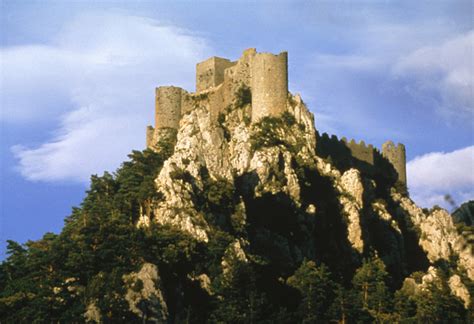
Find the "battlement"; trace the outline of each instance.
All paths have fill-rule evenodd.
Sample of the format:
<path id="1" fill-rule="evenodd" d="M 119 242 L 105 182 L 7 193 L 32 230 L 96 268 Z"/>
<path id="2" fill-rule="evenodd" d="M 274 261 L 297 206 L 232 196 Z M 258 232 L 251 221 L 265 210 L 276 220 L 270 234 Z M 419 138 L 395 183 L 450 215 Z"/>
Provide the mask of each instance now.
<path id="1" fill-rule="evenodd" d="M 348 142 L 346 138 L 344 137 L 343 136 L 342 140 L 349 149 L 351 151 L 351 155 L 355 158 L 362 161 L 366 162 L 372 165 L 374 164 L 374 149 L 373 145 L 369 144 L 368 147 L 363 140 L 358 143 L 356 143 L 354 139 L 352 139 Z"/>
<path id="2" fill-rule="evenodd" d="M 364 141 L 360 141 L 358 144 L 353 138 L 349 141 L 344 137 L 339 140 L 337 136 L 333 135 L 330 138 L 327 133 L 323 133 L 318 140 L 318 145 L 322 147 L 320 151 L 325 155 L 329 155 L 333 156 L 337 158 L 345 158 L 350 157 L 359 161 L 374 166 L 374 154 L 375 150 L 372 144 L 366 145 Z"/>
<path id="3" fill-rule="evenodd" d="M 404 145 L 400 143 L 396 145 L 391 141 L 386 141 L 382 146 L 382 155 L 392 164 L 398 175 L 398 180 L 407 186 L 406 169 L 406 150 Z"/>
<path id="4" fill-rule="evenodd" d="M 407 182 L 406 177 L 406 167 L 405 146 L 402 144 L 395 145 L 392 141 L 385 142 L 382 146 L 382 152 L 372 145 L 366 145 L 364 141 L 357 142 L 353 140 L 348 141 L 345 137 L 338 139 L 336 135 L 329 136 L 326 132 L 321 135 L 317 134 L 318 138 L 317 142 L 318 144 L 316 149 L 318 155 L 324 158 L 331 157 L 339 168 L 346 169 L 350 167 L 355 167 L 369 174 L 374 173 L 374 167 L 378 168 L 382 168 L 384 173 L 388 174 L 392 174 L 391 167 L 396 174 L 396 179 L 406 186 Z"/>
<path id="5" fill-rule="evenodd" d="M 189 93 L 181 88 L 173 86 L 163 86 L 156 89 L 155 110 L 155 128 L 149 126 L 146 131 L 147 147 L 153 148 L 161 135 L 165 133 L 176 134 L 182 116 L 193 111 L 197 107 L 201 107 L 207 110 L 211 123 L 217 123 L 218 116 L 241 101 L 242 88 L 251 93 L 251 105 L 246 107 L 246 112 L 254 123 L 267 116 L 278 116 L 292 107 L 288 94 L 288 52 L 282 52 L 276 55 L 271 53 L 258 53 L 255 48 L 248 48 L 237 61 L 233 61 L 219 57 L 212 57 L 196 65 L 196 93 Z M 389 173 L 394 177 L 395 170 L 399 181 L 406 185 L 406 160 L 405 147 L 401 144 L 395 145 L 390 141 L 383 144 L 381 153 L 371 145 L 366 145 L 364 141 L 357 142 L 353 140 L 342 139 L 323 133 L 317 140 L 316 150 L 321 157 L 330 157 L 336 161 L 341 169 L 353 167 L 370 174 L 379 169 L 385 172 L 387 168 L 391 169 Z M 248 105 L 248 101 L 243 105 Z"/>

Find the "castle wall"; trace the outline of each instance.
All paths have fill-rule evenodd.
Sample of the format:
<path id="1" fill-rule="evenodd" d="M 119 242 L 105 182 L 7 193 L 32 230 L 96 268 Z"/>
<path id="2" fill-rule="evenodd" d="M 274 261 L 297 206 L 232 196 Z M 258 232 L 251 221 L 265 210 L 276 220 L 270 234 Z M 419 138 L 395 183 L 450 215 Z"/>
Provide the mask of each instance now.
<path id="1" fill-rule="evenodd" d="M 169 86 L 163 86 L 156 89 L 155 106 L 155 128 L 171 128 L 178 129 L 181 116 L 181 98 L 185 91 L 179 87 Z"/>
<path id="2" fill-rule="evenodd" d="M 240 59 L 235 62 L 222 58 L 213 57 L 196 65 L 196 93 L 189 93 L 179 87 L 169 86 L 156 88 L 155 111 L 155 128 L 148 126 L 146 132 L 146 141 L 147 147 L 153 147 L 154 143 L 162 132 L 176 132 L 179 127 L 179 123 L 182 116 L 200 106 L 204 107 L 209 111 L 212 122 L 216 122 L 220 113 L 225 112 L 228 107 L 232 108 L 241 87 L 247 87 L 251 92 L 251 108 L 252 122 L 256 122 L 266 116 L 278 116 L 287 110 L 291 111 L 299 122 L 301 116 L 303 104 L 299 96 L 288 96 L 288 70 L 287 53 L 283 52 L 277 55 L 269 53 L 257 53 L 255 48 L 251 48 L 244 51 Z M 334 136 L 330 137 L 324 133 L 320 138 L 318 134 L 316 150 L 321 157 L 331 157 L 344 167 L 358 167 L 372 173 L 374 165 L 381 161 L 391 169 L 389 162 L 398 174 L 398 180 L 406 185 L 406 158 L 405 147 L 401 144 L 395 145 L 390 141 L 383 144 L 382 149 L 382 155 L 371 145 L 366 145 L 363 141 L 357 143 L 352 139 L 349 143 L 344 137 L 341 141 Z"/>
<path id="3" fill-rule="evenodd" d="M 231 67 L 225 69 L 224 74 L 223 92 L 224 100 L 224 107 L 226 107 L 232 103 L 235 100 L 238 89 L 242 86 L 246 86 L 251 89 L 251 73 L 250 69 L 252 60 L 256 53 L 256 48 L 251 48 L 244 51 L 240 59 Z"/>
<path id="4" fill-rule="evenodd" d="M 192 111 L 196 106 L 196 104 L 194 96 L 190 93 L 185 92 L 187 93 L 182 93 L 181 100 L 181 116 L 182 116 Z"/>
<path id="5" fill-rule="evenodd" d="M 402 144 L 395 145 L 392 141 L 386 141 L 382 146 L 382 155 L 392 164 L 398 175 L 398 180 L 407 186 L 406 169 L 406 153 L 405 146 Z"/>
<path id="6" fill-rule="evenodd" d="M 147 126 L 146 129 L 146 148 L 151 148 L 153 144 L 154 128 L 151 126 Z"/>
<path id="7" fill-rule="evenodd" d="M 268 116 L 278 116 L 286 110 L 288 93 L 288 80 L 287 57 L 287 52 L 283 52 L 278 55 L 274 55 L 269 53 L 258 53 L 252 58 L 251 65 L 251 76 L 252 106 L 252 122 L 256 122 L 263 117 Z"/>
<path id="8" fill-rule="evenodd" d="M 331 156 L 333 160 L 338 161 L 345 167 L 363 167 L 365 171 L 369 167 L 375 165 L 375 148 L 371 145 L 366 145 L 363 140 L 359 143 L 357 143 L 353 140 L 348 141 L 345 137 L 339 139 L 334 134 L 330 137 L 326 132 L 321 135 L 317 134 L 317 154 L 323 157 Z"/>
<path id="9" fill-rule="evenodd" d="M 221 85 L 215 89 L 215 91 L 209 93 L 207 99 L 208 108 L 210 115 L 211 121 L 216 122 L 218 118 L 219 113 L 224 112 L 225 110 L 224 89 Z"/>
<path id="10" fill-rule="evenodd" d="M 374 165 L 374 149 L 372 145 L 366 146 L 366 144 L 362 140 L 358 145 L 353 139 L 349 142 L 345 141 L 345 145 L 349 148 L 350 151 L 352 156 L 357 159 L 368 163 L 372 165 Z"/>
<path id="11" fill-rule="evenodd" d="M 207 60 L 199 63 L 196 66 L 196 92 L 199 92 L 208 89 L 212 87 L 216 87 L 224 81 L 224 73 L 225 69 L 230 67 L 236 64 L 236 63 L 224 58 L 212 57 Z"/>

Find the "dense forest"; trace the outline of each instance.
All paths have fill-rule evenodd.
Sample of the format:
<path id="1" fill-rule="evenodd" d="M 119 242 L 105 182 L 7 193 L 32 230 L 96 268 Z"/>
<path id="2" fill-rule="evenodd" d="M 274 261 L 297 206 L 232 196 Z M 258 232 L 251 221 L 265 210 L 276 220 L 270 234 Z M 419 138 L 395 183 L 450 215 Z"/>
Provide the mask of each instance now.
<path id="1" fill-rule="evenodd" d="M 141 215 L 153 213 L 153 204 L 161 199 L 161 193 L 156 190 L 154 180 L 165 162 L 173 153 L 173 143 L 161 143 L 160 151 L 134 151 L 115 173 L 93 176 L 85 200 L 67 217 L 61 234 L 46 233 L 42 239 L 21 244 L 8 241 L 8 257 L 0 266 L 0 322 L 5 323 L 68 323 L 91 322 L 118 323 L 357 323 L 472 323 L 472 304 L 467 310 L 462 300 L 451 293 L 448 280 L 457 270 L 447 262 L 437 264 L 437 279 L 419 289 L 426 266 L 411 267 L 412 286 L 387 267 L 376 249 L 368 248 L 359 262 L 348 262 L 346 255 L 339 253 L 345 233 L 340 209 L 327 186 L 326 179 L 313 170 L 295 165 L 305 189 L 301 196 L 318 197 L 316 218 L 301 214 L 285 195 L 264 196 L 256 199 L 246 193 L 246 177 L 232 184 L 223 178 L 211 178 L 202 169 L 203 188 L 193 201 L 210 226 L 208 243 L 172 226 L 151 223 L 147 226 L 136 226 Z M 240 216 L 236 209 L 241 198 L 245 203 L 247 219 L 245 225 L 235 220 Z M 298 246 L 307 246 L 307 252 L 292 260 L 286 256 Z M 179 170 L 172 175 L 175 180 L 192 182 L 191 175 Z M 248 243 L 245 255 L 239 255 L 240 240 L 243 236 Z M 316 238 L 308 244 L 305 238 L 310 236 Z M 229 254 L 229 246 L 234 246 L 235 254 Z M 258 145 L 277 145 L 282 143 L 266 143 Z"/>

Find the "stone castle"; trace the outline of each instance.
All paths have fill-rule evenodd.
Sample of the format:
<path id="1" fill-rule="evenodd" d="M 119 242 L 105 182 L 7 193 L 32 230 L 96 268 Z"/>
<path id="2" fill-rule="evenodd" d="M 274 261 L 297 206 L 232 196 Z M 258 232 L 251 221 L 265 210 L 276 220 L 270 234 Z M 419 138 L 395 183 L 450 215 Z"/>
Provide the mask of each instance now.
<path id="1" fill-rule="evenodd" d="M 155 107 L 155 127 L 148 126 L 146 134 L 146 144 L 149 148 L 153 147 L 160 135 L 165 131 L 171 130 L 176 132 L 179 128 L 181 117 L 195 108 L 201 100 L 206 100 L 211 120 L 217 122 L 219 114 L 225 113 L 226 109 L 235 101 L 237 92 L 243 87 L 251 93 L 251 122 L 254 123 L 267 116 L 279 116 L 288 110 L 289 103 L 287 51 L 276 55 L 269 53 L 257 53 L 255 48 L 251 48 L 244 51 L 242 56 L 236 61 L 218 57 L 212 57 L 196 65 L 196 91 L 191 93 L 179 87 L 171 86 L 163 86 L 156 88 Z M 371 145 L 367 145 L 362 141 L 357 143 L 353 140 L 349 141 L 344 138 L 338 140 L 334 135 L 330 138 L 326 133 L 318 137 L 318 145 L 326 145 L 332 149 L 339 145 L 353 160 L 372 167 L 379 155 L 391 164 L 397 175 L 398 179 L 406 188 L 406 161 L 405 148 L 403 144 L 395 145 L 391 140 L 383 144 L 381 153 Z"/>

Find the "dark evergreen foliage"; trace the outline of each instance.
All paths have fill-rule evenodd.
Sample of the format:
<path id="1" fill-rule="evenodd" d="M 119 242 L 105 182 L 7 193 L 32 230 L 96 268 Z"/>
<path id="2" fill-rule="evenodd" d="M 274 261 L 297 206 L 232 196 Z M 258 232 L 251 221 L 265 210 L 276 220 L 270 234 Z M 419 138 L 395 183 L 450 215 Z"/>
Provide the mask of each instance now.
<path id="1" fill-rule="evenodd" d="M 148 323 L 156 311 L 145 301 L 138 306 L 144 311 L 142 317 L 132 312 L 126 299 L 125 275 L 138 271 L 145 262 L 157 265 L 169 323 L 389 323 L 459 323 L 468 321 L 468 315 L 460 300 L 451 294 L 446 279 L 453 267 L 449 263 L 436 265 L 447 274 L 441 281 L 418 293 L 400 287 L 402 278 L 393 278 L 393 273 L 375 253 L 367 251 L 365 260 L 354 262 L 354 252 L 348 240 L 346 219 L 330 180 L 319 174 L 315 166 L 294 159 L 293 166 L 300 182 L 302 206 L 298 206 L 285 194 L 265 194 L 255 198 L 256 174 L 245 174 L 231 182 L 223 178 L 212 179 L 205 169 L 201 170 L 202 188 L 196 188 L 195 204 L 210 226 L 209 243 L 199 242 L 188 234 L 172 227 L 153 224 L 146 228 L 137 228 L 136 223 L 141 214 L 153 218 L 153 205 L 162 198 L 154 186 L 154 181 L 164 162 L 172 153 L 172 146 L 161 142 L 160 154 L 150 150 L 141 152 L 135 151 L 116 173 L 92 176 L 90 188 L 81 206 L 72 210 L 60 235 L 46 233 L 42 239 L 22 245 L 12 241 L 8 242 L 8 257 L 0 266 L 0 321 L 7 323 L 82 323 L 89 305 L 93 302 L 105 323 Z M 280 129 L 297 126 L 294 118 L 287 114 L 280 118 L 263 118 L 252 138 L 253 149 L 281 144 L 294 153 L 298 151 L 298 143 L 289 144 L 281 135 Z M 247 260 L 227 259 L 226 250 L 238 238 L 245 239 Z M 171 177 L 194 184 L 195 179 L 189 173 L 177 169 Z M 286 181 L 279 166 L 271 170 L 272 178 L 284 186 Z M 374 235 L 372 246 L 383 252 L 383 239 Z M 401 222 L 403 233 L 414 233 L 413 240 L 417 238 L 410 225 Z M 206 288 L 196 277 L 205 274 L 210 280 Z M 310 203 L 319 207 L 312 216 L 305 209 Z M 242 104 L 247 104 L 250 94 L 242 91 Z M 132 286 L 135 291 L 143 289 L 143 282 L 138 281 Z M 244 204 L 245 216 L 239 214 L 238 204 Z M 387 209 L 394 211 L 396 207 L 388 200 Z M 385 193 L 379 192 L 377 198 L 383 201 Z M 427 270 L 413 265 L 408 269 Z M 247 218 L 243 226 L 239 216 Z M 223 271 L 223 259 L 229 264 Z"/>

